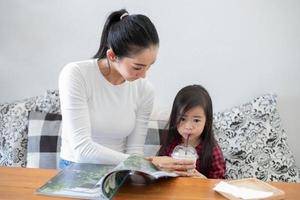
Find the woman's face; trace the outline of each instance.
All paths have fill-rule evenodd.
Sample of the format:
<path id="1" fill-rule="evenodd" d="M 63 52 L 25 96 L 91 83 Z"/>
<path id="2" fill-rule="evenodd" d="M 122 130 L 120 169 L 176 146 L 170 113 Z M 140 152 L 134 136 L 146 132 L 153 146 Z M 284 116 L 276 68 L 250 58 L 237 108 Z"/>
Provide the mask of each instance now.
<path id="1" fill-rule="evenodd" d="M 199 139 L 202 133 L 205 126 L 206 120 L 206 116 L 204 111 L 202 107 L 201 106 L 197 106 L 193 108 L 192 108 L 186 112 L 183 116 L 181 116 L 179 124 L 177 125 L 177 129 L 179 133 L 183 138 L 183 142 L 185 142 L 188 136 L 189 135 L 190 135 L 189 140 L 189 144 L 193 145 L 194 146 L 198 145 L 200 140 Z"/>
<path id="2" fill-rule="evenodd" d="M 155 61 L 157 56 L 158 50 L 158 46 L 152 46 L 143 50 L 139 53 L 131 57 L 124 57 L 120 59 L 117 60 L 116 70 L 118 70 L 118 71 L 123 78 L 127 81 L 132 81 L 136 80 L 140 78 L 144 78 L 146 77 L 146 73 L 150 67 Z"/>

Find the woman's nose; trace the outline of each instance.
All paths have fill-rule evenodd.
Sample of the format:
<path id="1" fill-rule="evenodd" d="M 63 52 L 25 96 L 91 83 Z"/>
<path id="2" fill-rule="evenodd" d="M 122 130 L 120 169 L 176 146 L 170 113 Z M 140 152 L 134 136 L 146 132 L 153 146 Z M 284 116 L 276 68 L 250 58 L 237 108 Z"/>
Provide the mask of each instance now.
<path id="1" fill-rule="evenodd" d="M 146 71 L 144 71 L 141 76 L 143 78 L 147 77 L 146 76 Z"/>
<path id="2" fill-rule="evenodd" d="M 136 76 L 140 78 L 145 78 L 146 76 L 146 69 L 145 71 L 144 69 L 140 71 Z"/>

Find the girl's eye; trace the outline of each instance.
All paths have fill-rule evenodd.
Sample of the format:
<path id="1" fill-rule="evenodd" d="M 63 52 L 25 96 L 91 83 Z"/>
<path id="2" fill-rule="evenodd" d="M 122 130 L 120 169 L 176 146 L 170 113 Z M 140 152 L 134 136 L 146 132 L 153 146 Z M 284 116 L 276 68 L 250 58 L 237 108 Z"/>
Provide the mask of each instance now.
<path id="1" fill-rule="evenodd" d="M 199 123 L 200 121 L 200 119 L 195 119 L 193 120 L 195 123 Z"/>
<path id="2" fill-rule="evenodd" d="M 182 121 L 185 121 L 185 118 L 183 117 L 182 116 L 180 120 Z"/>

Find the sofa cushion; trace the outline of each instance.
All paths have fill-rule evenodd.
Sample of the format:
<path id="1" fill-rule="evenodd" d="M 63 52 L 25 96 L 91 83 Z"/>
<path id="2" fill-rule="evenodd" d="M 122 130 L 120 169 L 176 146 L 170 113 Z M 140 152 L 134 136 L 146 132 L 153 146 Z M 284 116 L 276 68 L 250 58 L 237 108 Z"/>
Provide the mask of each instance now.
<path id="1" fill-rule="evenodd" d="M 34 97 L 26 99 L 10 103 L 0 104 L 0 139 L 1 137 L 0 144 L 0 166 L 25 167 L 26 157 L 27 136 L 28 122 L 28 114 L 29 110 L 35 109 L 36 105 L 35 103 L 38 97 Z"/>
<path id="2" fill-rule="evenodd" d="M 0 166 L 25 167 L 26 165 L 27 143 L 28 119 L 28 115 L 30 111 L 38 111 L 50 113 L 60 113 L 60 109 L 59 98 L 58 90 L 47 90 L 45 94 L 38 96 L 9 103 L 0 104 L 0 145 Z"/>
<path id="3" fill-rule="evenodd" d="M 28 135 L 27 158 L 27 167 L 34 168 L 58 168 L 59 156 L 60 149 L 61 145 L 61 122 L 62 116 L 59 114 L 48 113 L 36 112 L 30 112 L 29 116 Z"/>
<path id="4" fill-rule="evenodd" d="M 164 131 L 166 127 L 166 124 L 167 122 L 163 120 L 149 120 L 148 128 L 144 148 L 144 155 L 147 156 L 155 156 L 157 153 L 162 143 L 162 142 L 166 136 L 166 132 Z"/>
<path id="5" fill-rule="evenodd" d="M 286 133 L 282 127 L 277 108 L 277 95 L 268 94 L 256 98 L 249 102 L 225 111 L 216 113 L 214 116 L 214 130 L 217 140 L 223 151 L 226 163 L 226 173 L 225 177 L 229 179 L 236 179 L 254 177 L 266 181 L 281 181 L 292 182 L 299 181 L 299 169 L 295 165 L 295 161 L 287 143 L 287 137 Z"/>
<path id="6" fill-rule="evenodd" d="M 27 157 L 27 167 L 34 168 L 58 168 L 59 156 L 61 144 L 61 124 L 62 116 L 59 114 L 38 112 L 32 111 L 29 114 L 28 136 Z M 160 146 L 163 135 L 163 130 L 166 122 L 157 120 L 151 120 L 148 129 L 144 148 L 145 156 L 157 155 L 156 154 Z"/>
<path id="7" fill-rule="evenodd" d="M 47 90 L 44 95 L 41 96 L 40 95 L 38 99 L 37 97 L 35 111 L 43 112 L 48 113 L 61 113 L 60 106 L 59 91 L 57 90 Z"/>

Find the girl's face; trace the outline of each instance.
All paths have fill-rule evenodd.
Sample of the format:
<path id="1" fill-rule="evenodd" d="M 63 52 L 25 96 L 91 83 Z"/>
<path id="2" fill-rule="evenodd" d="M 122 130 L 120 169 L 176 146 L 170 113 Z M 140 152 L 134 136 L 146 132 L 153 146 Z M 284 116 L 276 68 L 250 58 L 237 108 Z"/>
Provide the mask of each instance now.
<path id="1" fill-rule="evenodd" d="M 150 47 L 145 49 L 132 57 L 124 57 L 120 59 L 118 59 L 116 67 L 117 70 L 124 79 L 128 81 L 132 81 L 136 80 L 140 78 L 144 78 L 146 77 L 146 73 L 150 67 L 155 61 L 157 56 L 158 50 L 158 46 L 152 46 Z"/>
<path id="2" fill-rule="evenodd" d="M 184 114 L 181 118 L 179 124 L 177 125 L 177 129 L 179 133 L 183 138 L 183 142 L 185 143 L 188 136 L 189 135 L 190 135 L 189 140 L 189 144 L 193 146 L 194 146 L 198 145 L 200 141 L 200 137 L 202 133 L 206 123 L 206 118 L 205 113 L 202 107 L 201 106 L 197 106 L 193 108 L 192 108 L 185 113 Z"/>

